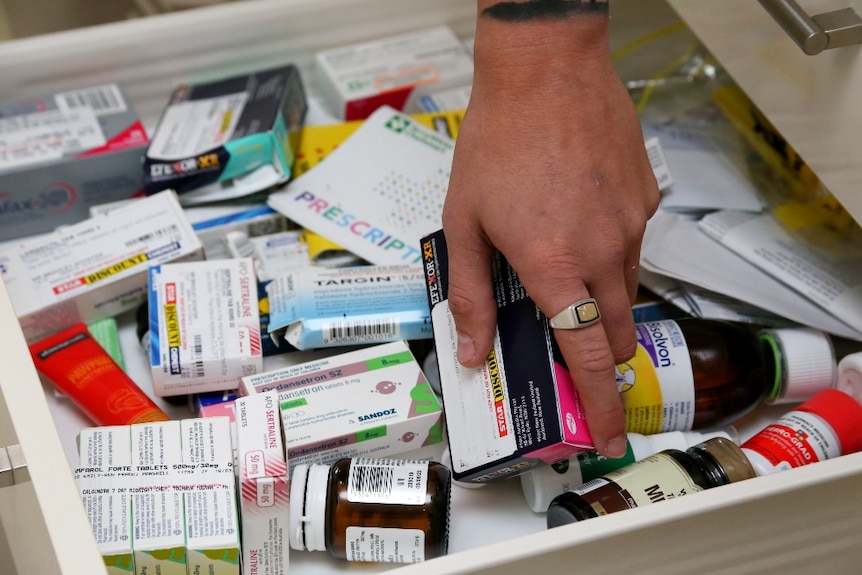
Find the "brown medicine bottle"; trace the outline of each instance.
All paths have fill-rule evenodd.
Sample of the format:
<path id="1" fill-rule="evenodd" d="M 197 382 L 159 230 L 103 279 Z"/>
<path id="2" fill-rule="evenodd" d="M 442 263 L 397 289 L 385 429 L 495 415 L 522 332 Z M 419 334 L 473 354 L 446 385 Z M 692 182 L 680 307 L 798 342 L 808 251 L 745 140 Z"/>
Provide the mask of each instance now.
<path id="1" fill-rule="evenodd" d="M 715 437 L 685 450 L 668 449 L 592 480 L 575 489 L 559 495 L 552 500 L 547 510 L 547 526 L 551 528 L 623 510 L 642 506 L 754 477 L 756 472 L 741 449 L 729 439 L 722 437 Z"/>
<path id="2" fill-rule="evenodd" d="M 327 551 L 334 557 L 351 561 L 407 563 L 416 563 L 447 554 L 448 546 L 451 473 L 447 467 L 435 462 L 396 459 L 344 458 L 331 465 L 297 464 L 292 473 L 290 513 L 290 544 L 293 549 Z"/>
<path id="3" fill-rule="evenodd" d="M 754 333 L 745 326 L 729 322 L 696 318 L 685 318 L 674 320 L 662 320 L 635 324 L 638 346 L 635 357 L 616 367 L 617 383 L 625 407 L 627 432 L 648 434 L 709 428 L 726 425 L 741 417 L 760 403 L 766 392 L 767 385 L 760 348 Z"/>

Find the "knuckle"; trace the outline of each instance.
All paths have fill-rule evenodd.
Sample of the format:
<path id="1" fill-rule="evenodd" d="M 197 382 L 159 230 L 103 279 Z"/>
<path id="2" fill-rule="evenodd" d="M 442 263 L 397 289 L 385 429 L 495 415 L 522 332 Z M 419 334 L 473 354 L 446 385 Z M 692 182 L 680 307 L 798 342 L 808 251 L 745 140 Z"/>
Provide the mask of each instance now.
<path id="1" fill-rule="evenodd" d="M 591 374 L 606 374 L 615 367 L 616 363 L 609 347 L 599 341 L 589 340 L 580 344 L 576 350 L 577 364 L 577 368 L 582 371 Z"/>
<path id="2" fill-rule="evenodd" d="M 449 286 L 448 295 L 448 303 L 451 313 L 457 318 L 465 319 L 471 316 L 476 309 L 476 304 L 470 292 L 459 285 L 453 284 Z"/>

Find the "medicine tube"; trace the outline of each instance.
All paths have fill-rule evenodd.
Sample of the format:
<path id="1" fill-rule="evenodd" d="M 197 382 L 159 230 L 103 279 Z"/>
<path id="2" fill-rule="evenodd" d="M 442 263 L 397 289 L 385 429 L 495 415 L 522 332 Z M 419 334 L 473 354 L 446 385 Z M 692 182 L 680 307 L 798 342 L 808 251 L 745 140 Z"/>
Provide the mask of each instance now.
<path id="1" fill-rule="evenodd" d="M 342 458 L 331 466 L 299 464 L 294 467 L 291 480 L 290 529 L 290 546 L 295 550 L 327 551 L 334 557 L 350 561 L 371 562 L 416 563 L 444 555 L 448 548 L 451 471 L 440 463 L 412 460 L 357 458 Z"/>
<path id="2" fill-rule="evenodd" d="M 554 498 L 547 510 L 547 526 L 551 528 L 623 510 L 647 505 L 754 477 L 755 471 L 741 449 L 725 437 L 715 437 L 684 450 L 668 449 L 606 474 Z"/>

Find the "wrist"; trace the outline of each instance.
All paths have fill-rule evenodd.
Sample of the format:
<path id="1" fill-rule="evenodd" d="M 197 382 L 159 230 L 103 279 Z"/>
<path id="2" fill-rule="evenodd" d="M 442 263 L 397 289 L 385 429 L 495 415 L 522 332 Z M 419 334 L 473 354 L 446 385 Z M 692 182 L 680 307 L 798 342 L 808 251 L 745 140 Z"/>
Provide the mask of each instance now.
<path id="1" fill-rule="evenodd" d="M 537 89 L 570 86 L 574 83 L 596 81 L 595 74 L 606 74 L 611 64 L 609 48 L 609 18 L 606 10 L 595 12 L 577 12 L 561 16 L 511 21 L 490 16 L 484 8 L 499 6 L 500 2 L 480 0 L 474 48 L 475 73 L 474 88 L 487 87 L 490 96 L 499 89 L 533 91 Z"/>

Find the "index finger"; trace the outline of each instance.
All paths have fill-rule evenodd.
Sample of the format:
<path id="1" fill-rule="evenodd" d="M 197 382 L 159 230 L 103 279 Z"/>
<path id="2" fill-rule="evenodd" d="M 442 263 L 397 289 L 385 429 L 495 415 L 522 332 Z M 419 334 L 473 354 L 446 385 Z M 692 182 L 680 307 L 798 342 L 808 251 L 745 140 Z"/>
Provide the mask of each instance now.
<path id="1" fill-rule="evenodd" d="M 627 448 L 625 432 L 625 414 L 622 401 L 617 388 L 614 357 L 603 325 L 600 321 L 581 329 L 554 329 L 556 339 L 578 393 L 586 415 L 588 427 L 597 451 L 608 457 L 614 458 L 623 456 Z"/>

